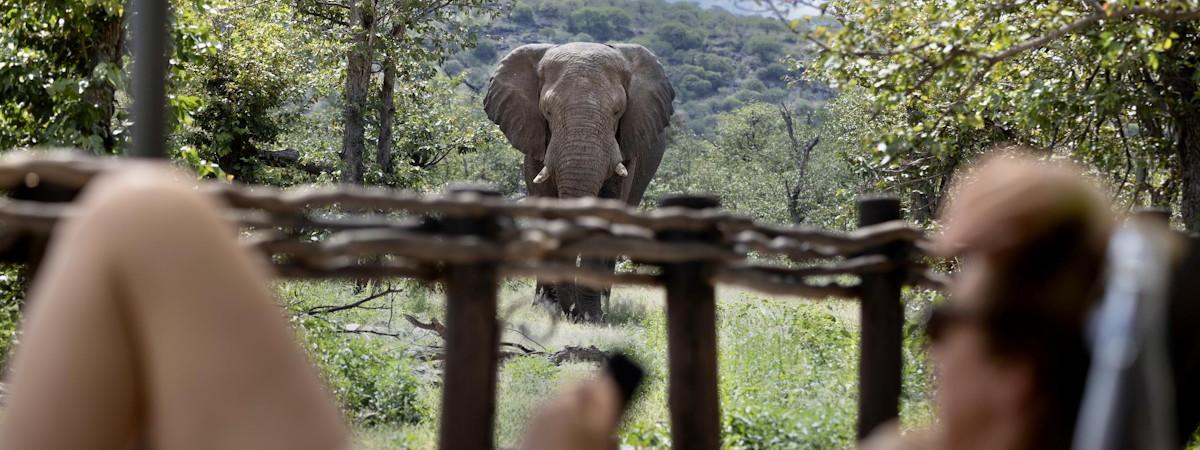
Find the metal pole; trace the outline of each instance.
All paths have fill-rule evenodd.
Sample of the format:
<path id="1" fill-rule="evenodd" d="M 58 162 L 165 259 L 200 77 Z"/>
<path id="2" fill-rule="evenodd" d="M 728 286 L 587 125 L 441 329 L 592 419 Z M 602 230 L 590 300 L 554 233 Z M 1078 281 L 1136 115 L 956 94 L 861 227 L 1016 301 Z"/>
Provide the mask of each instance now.
<path id="1" fill-rule="evenodd" d="M 165 156 L 166 136 L 165 88 L 168 64 L 169 20 L 169 9 L 168 0 L 130 0 L 132 34 L 133 64 L 131 88 L 133 99 L 132 118 L 134 123 L 132 143 L 126 152 L 130 157 L 161 158 Z"/>
<path id="2" fill-rule="evenodd" d="M 498 270 L 495 262 L 472 263 L 447 265 L 444 281 L 447 296 L 446 309 L 446 348 L 439 441 L 439 448 L 446 450 L 481 450 L 493 448 L 493 435 L 499 340 L 499 326 L 496 319 L 497 309 Z M 495 240 L 499 232 L 498 221 L 493 217 L 480 218 L 448 218 L 443 221 L 446 232 Z M 455 186 L 448 189 L 453 194 L 473 193 L 485 196 L 500 196 L 495 190 L 477 186 Z"/>
<path id="3" fill-rule="evenodd" d="M 662 277 L 667 291 L 667 315 L 669 371 L 669 404 L 671 424 L 672 448 L 681 449 L 715 450 L 720 448 L 720 418 L 718 384 L 715 290 L 709 278 L 713 268 L 712 262 L 688 262 L 664 265 Z M 715 197 L 682 195 L 665 198 L 660 203 L 660 207 L 681 207 L 695 209 L 717 208 L 720 203 Z M 657 236 L 664 241 L 680 241 L 709 240 L 718 238 L 704 233 L 663 231 Z"/>
<path id="4" fill-rule="evenodd" d="M 859 395 L 857 435 L 860 440 L 865 438 L 879 425 L 898 417 L 902 375 L 903 309 L 900 298 L 904 272 L 900 269 L 889 272 L 862 276 L 860 313 L 861 317 L 860 357 L 859 366 Z M 900 201 L 892 197 L 866 197 L 859 200 L 858 205 L 860 227 L 901 219 Z M 867 251 L 866 254 L 884 254 L 892 258 L 901 258 L 904 244 L 894 243 Z"/>

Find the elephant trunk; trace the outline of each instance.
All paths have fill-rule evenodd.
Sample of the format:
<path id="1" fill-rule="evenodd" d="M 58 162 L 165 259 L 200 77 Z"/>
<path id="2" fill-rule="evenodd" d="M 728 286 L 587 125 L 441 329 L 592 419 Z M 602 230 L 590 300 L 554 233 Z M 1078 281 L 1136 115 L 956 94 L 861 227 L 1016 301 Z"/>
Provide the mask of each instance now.
<path id="1" fill-rule="evenodd" d="M 621 160 L 619 148 L 615 136 L 615 132 L 606 122 L 578 120 L 585 123 L 568 125 L 552 133 L 552 138 L 548 148 L 549 157 L 560 198 L 594 197 L 598 195 L 606 180 L 624 170 L 623 166 L 618 169 Z"/>
<path id="2" fill-rule="evenodd" d="M 585 111 L 563 126 L 552 131 L 552 137 L 548 147 L 548 164 L 555 180 L 560 198 L 597 197 L 608 178 L 615 176 L 626 176 L 624 166 L 620 166 L 621 158 L 613 127 L 608 122 L 609 118 L 598 111 Z M 558 286 L 559 301 L 565 312 L 578 319 L 589 321 L 599 321 L 602 317 L 602 291 L 566 283 Z M 598 262 L 584 260 L 583 265 L 593 265 Z"/>

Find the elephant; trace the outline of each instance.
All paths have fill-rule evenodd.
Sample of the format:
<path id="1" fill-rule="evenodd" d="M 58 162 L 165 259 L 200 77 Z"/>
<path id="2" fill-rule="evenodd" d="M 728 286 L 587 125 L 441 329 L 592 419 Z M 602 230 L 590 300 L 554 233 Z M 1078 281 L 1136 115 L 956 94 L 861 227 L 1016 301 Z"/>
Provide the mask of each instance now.
<path id="1" fill-rule="evenodd" d="M 664 155 L 675 93 L 666 73 L 653 53 L 638 44 L 568 43 L 564 44 L 527 44 L 513 50 L 501 59 L 491 76 L 484 100 L 484 108 L 490 120 L 498 125 L 510 143 L 524 155 L 523 175 L 530 196 L 566 198 L 595 197 L 621 200 L 630 205 L 639 204 Z M 582 288 L 568 284 L 551 285 L 539 281 L 536 294 L 541 301 L 557 303 L 567 314 L 587 320 L 600 320 L 602 291 Z M 612 260 L 583 260 L 581 264 L 612 269 L 616 262 Z"/>

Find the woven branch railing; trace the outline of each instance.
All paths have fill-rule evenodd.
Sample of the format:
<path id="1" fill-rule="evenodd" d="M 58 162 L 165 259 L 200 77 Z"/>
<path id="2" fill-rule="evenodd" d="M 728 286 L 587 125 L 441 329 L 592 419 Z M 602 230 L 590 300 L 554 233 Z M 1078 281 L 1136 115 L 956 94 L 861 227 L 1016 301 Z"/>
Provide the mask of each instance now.
<path id="1" fill-rule="evenodd" d="M 544 282 L 570 282 L 600 288 L 616 285 L 660 286 L 667 289 L 669 378 L 673 444 L 676 448 L 719 448 L 714 284 L 734 285 L 770 294 L 862 300 L 859 436 L 898 414 L 903 314 L 899 296 L 903 284 L 940 289 L 945 280 L 920 263 L 925 235 L 901 221 L 898 201 L 885 197 L 859 201 L 860 228 L 850 233 L 767 225 L 718 209 L 714 198 L 681 196 L 665 199 L 657 210 L 642 211 L 613 200 L 533 198 L 515 202 L 478 187 L 455 187 L 442 196 L 356 186 L 310 187 L 283 190 L 223 183 L 201 183 L 197 189 L 227 204 L 226 217 L 247 229 L 244 245 L 269 257 L 282 278 L 369 278 L 404 277 L 445 283 L 447 294 L 447 338 L 442 423 L 455 425 L 441 432 L 441 448 L 491 448 L 497 356 L 496 290 L 501 277 L 537 277 Z M 0 189 L 51 187 L 79 191 L 93 178 L 131 163 L 62 153 L 13 154 L 0 161 Z M 73 215 L 73 204 L 9 198 L 0 199 L 0 233 L 10 245 L 16 236 L 47 236 L 58 221 Z M 575 265 L 576 258 L 625 258 L 651 269 L 651 273 L 617 273 Z"/>

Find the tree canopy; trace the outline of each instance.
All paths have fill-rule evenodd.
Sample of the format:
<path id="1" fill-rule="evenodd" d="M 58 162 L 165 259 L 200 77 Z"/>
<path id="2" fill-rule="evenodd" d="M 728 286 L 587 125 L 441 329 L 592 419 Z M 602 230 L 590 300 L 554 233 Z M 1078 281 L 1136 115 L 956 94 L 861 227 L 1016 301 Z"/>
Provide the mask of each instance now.
<path id="1" fill-rule="evenodd" d="M 1143 1 L 1139 0 L 1016 2 L 934 0 L 911 3 L 834 0 L 821 4 L 824 15 L 814 20 L 790 20 L 790 25 L 821 49 L 815 59 L 798 63 L 843 92 L 855 91 L 866 98 L 872 113 L 893 117 L 896 125 L 867 130 L 864 147 L 871 149 L 878 169 L 895 173 L 890 185 L 926 189 L 929 172 L 952 170 L 980 149 L 1000 143 L 1026 145 L 1073 157 L 1107 177 L 1126 206 L 1178 206 L 1184 223 L 1191 230 L 1200 229 L 1200 141 L 1192 131 L 1198 125 L 1196 83 L 1199 5 L 1193 0 Z M 804 5 L 809 1 L 755 2 L 778 12 Z"/>

